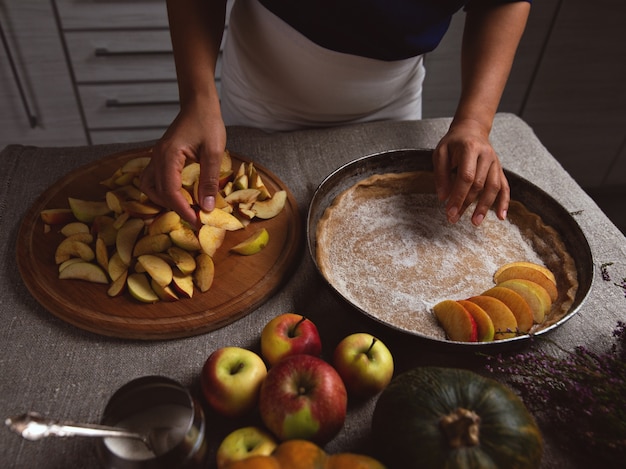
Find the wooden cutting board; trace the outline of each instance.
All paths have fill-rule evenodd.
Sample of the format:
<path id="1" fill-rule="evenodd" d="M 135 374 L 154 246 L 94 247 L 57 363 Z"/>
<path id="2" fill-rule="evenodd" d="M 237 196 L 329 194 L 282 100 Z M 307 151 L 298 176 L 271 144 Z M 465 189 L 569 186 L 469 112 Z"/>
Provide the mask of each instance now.
<path id="1" fill-rule="evenodd" d="M 46 234 L 40 215 L 41 210 L 48 208 L 69 207 L 67 198 L 72 197 L 90 200 L 104 200 L 106 189 L 100 182 L 106 179 L 128 159 L 150 155 L 150 148 L 111 155 L 77 169 L 63 177 L 41 195 L 28 211 L 21 224 L 16 249 L 16 255 L 19 271 L 29 291 L 44 307 L 59 318 L 80 328 L 102 335 L 123 338 L 148 340 L 180 338 L 201 334 L 224 326 L 252 312 L 278 290 L 291 274 L 300 257 L 303 238 L 303 228 L 295 199 L 286 186 L 271 172 L 254 162 L 256 168 L 271 193 L 283 189 L 288 195 L 285 207 L 279 215 L 271 219 L 254 221 L 245 229 L 227 233 L 223 244 L 214 257 L 215 267 L 215 279 L 209 291 L 202 293 L 196 289 L 192 298 L 151 304 L 140 303 L 127 293 L 115 298 L 107 296 L 107 286 L 79 280 L 60 280 L 54 258 L 56 247 L 63 237 L 56 225 Z M 260 252 L 251 256 L 243 256 L 229 252 L 229 248 L 246 238 L 255 230 L 262 227 L 266 227 L 270 235 L 269 244 Z M 234 168 L 250 159 L 231 153 Z"/>

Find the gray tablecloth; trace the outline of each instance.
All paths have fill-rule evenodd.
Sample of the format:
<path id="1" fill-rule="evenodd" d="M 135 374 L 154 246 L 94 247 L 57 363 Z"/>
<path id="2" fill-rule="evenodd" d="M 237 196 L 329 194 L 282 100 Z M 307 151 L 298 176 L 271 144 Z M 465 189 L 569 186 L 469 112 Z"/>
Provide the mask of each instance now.
<path id="1" fill-rule="evenodd" d="M 171 341 L 137 341 L 112 339 L 85 332 L 54 317 L 35 301 L 20 278 L 15 261 L 16 238 L 21 219 L 39 194 L 71 170 L 109 154 L 147 145 L 140 142 L 133 144 L 62 148 L 43 148 L 11 145 L 0 154 L 0 258 L 3 265 L 0 276 L 0 413 L 2 418 L 29 410 L 64 419 L 97 422 L 110 395 L 123 384 L 136 377 L 153 374 L 169 376 L 198 392 L 198 375 L 207 356 L 220 346 L 237 345 L 258 350 L 259 333 L 264 324 L 277 314 L 290 311 L 304 314 L 316 322 L 323 336 L 325 357 L 342 336 L 360 330 L 371 331 L 387 342 L 395 356 L 398 372 L 423 364 L 457 365 L 471 368 L 480 366 L 467 357 L 433 351 L 411 338 L 384 328 L 343 305 L 324 285 L 306 251 L 296 271 L 283 289 L 250 315 L 213 333 Z M 599 265 L 610 261 L 613 278 L 626 278 L 626 239 L 535 137 L 532 129 L 514 115 L 502 114 L 496 117 L 491 139 L 505 166 L 547 191 L 570 212 L 579 212 L 576 218 L 590 243 L 596 268 L 593 290 L 581 311 L 550 336 L 567 349 L 581 344 L 599 348 L 606 346 L 618 319 L 626 320 L 626 299 L 622 290 L 600 278 Z M 354 158 L 389 149 L 434 147 L 449 125 L 448 118 L 414 122 L 374 123 L 336 128 L 273 134 L 244 128 L 229 128 L 227 147 L 264 165 L 285 182 L 295 195 L 303 216 L 318 184 L 333 170 Z M 1 467 L 35 468 L 98 467 L 92 439 L 53 439 L 30 443 L 3 427 L 0 431 L 0 463 Z M 352 406 L 343 430 L 327 447 L 327 451 L 367 450 L 370 417 L 375 400 Z M 548 440 L 543 467 L 576 467 L 576 458 L 564 452 Z M 209 414 L 209 425 L 215 441 L 238 423 L 220 420 Z"/>

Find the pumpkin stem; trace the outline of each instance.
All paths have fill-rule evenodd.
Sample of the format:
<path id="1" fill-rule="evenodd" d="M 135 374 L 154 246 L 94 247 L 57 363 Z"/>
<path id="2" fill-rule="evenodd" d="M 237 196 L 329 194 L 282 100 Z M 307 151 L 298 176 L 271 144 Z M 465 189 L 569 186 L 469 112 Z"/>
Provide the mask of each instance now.
<path id="1" fill-rule="evenodd" d="M 480 417 L 473 411 L 461 408 L 457 408 L 456 410 L 440 419 L 440 426 L 447 440 L 450 447 L 455 448 L 470 446 L 474 446 L 479 444 L 479 439 Z"/>

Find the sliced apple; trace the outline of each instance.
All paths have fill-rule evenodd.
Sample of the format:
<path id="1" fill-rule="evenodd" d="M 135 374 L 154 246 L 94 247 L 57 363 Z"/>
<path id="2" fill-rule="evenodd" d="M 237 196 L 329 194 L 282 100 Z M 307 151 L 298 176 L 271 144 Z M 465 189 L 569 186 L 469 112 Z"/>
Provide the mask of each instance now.
<path id="1" fill-rule="evenodd" d="M 492 319 L 480 306 L 467 300 L 457 300 L 472 316 L 476 322 L 477 330 L 477 341 L 482 342 L 489 342 L 494 340 L 494 335 L 495 331 Z"/>
<path id="2" fill-rule="evenodd" d="M 152 223 L 148 227 L 148 235 L 162 234 L 160 233 L 168 234 L 173 230 L 181 227 L 181 219 L 177 212 L 173 211 L 166 211 L 156 217 Z"/>
<path id="3" fill-rule="evenodd" d="M 468 300 L 478 305 L 491 317 L 494 327 L 494 340 L 499 340 L 513 337 L 516 335 L 517 325 L 517 320 L 506 304 L 496 298 L 489 296 L 479 295 L 468 298 Z"/>
<path id="4" fill-rule="evenodd" d="M 503 271 L 511 267 L 525 267 L 534 269 L 538 270 L 551 280 L 556 284 L 556 279 L 552 271 L 543 265 L 532 262 L 524 261 L 515 261 L 504 265 L 499 268 L 494 275 L 494 282 Z"/>
<path id="5" fill-rule="evenodd" d="M 106 273 L 108 270 L 109 254 L 108 249 L 105 242 L 102 238 L 98 237 L 95 243 L 95 250 L 96 262 Z"/>
<path id="6" fill-rule="evenodd" d="M 249 188 L 249 183 L 247 174 L 239 174 L 241 175 L 236 175 L 233 181 L 233 190 L 235 191 L 244 190 Z"/>
<path id="7" fill-rule="evenodd" d="M 165 252 L 168 248 L 172 246 L 172 242 L 170 236 L 164 233 L 158 233 L 160 234 L 147 235 L 139 238 L 135 244 L 133 251 L 133 257 L 137 257 L 146 254 L 152 254 L 161 252 Z"/>
<path id="8" fill-rule="evenodd" d="M 114 281 L 121 276 L 124 272 L 128 270 L 128 265 L 123 261 L 118 252 L 114 252 L 109 259 L 107 272 L 108 272 L 110 278 Z"/>
<path id="9" fill-rule="evenodd" d="M 147 156 L 140 157 L 136 157 L 129 160 L 122 165 L 120 169 L 121 173 L 133 173 L 137 174 L 141 172 L 151 161 L 151 157 Z"/>
<path id="10" fill-rule="evenodd" d="M 69 265 L 74 263 L 81 262 L 85 262 L 84 260 L 79 257 L 73 257 L 58 265 L 58 271 L 60 272 Z"/>
<path id="11" fill-rule="evenodd" d="M 98 201 L 86 200 L 68 197 L 68 201 L 73 214 L 77 220 L 87 223 L 91 223 L 96 217 L 110 213 L 110 209 L 105 201 Z"/>
<path id="12" fill-rule="evenodd" d="M 256 217 L 263 219 L 269 219 L 274 217 L 280 213 L 283 209 L 287 199 L 287 193 L 283 190 L 279 190 L 269 199 L 255 202 L 252 206 L 251 210 L 255 213 Z"/>
<path id="13" fill-rule="evenodd" d="M 175 266 L 184 274 L 189 274 L 193 272 L 196 268 L 196 262 L 194 257 L 188 251 L 178 247 L 174 246 L 167 250 L 167 253 L 172 260 Z"/>
<path id="14" fill-rule="evenodd" d="M 124 199 L 118 192 L 112 190 L 105 193 L 105 201 L 110 210 L 115 213 L 118 214 L 123 212 L 122 201 L 123 203 Z"/>
<path id="15" fill-rule="evenodd" d="M 107 246 L 114 246 L 115 244 L 118 229 L 116 227 L 113 218 L 107 215 L 103 215 L 95 219 L 91 226 L 91 232 L 100 239 L 101 237 Z"/>
<path id="16" fill-rule="evenodd" d="M 194 289 L 193 274 L 185 274 L 176 269 L 173 269 L 173 274 L 172 285 L 176 291 L 184 298 L 193 298 Z"/>
<path id="17" fill-rule="evenodd" d="M 543 323 L 546 317 L 550 312 L 552 304 L 549 293 L 540 285 L 527 279 L 511 279 L 499 283 L 498 286 L 508 288 L 516 292 L 525 299 L 533 313 L 534 321 L 539 324 Z"/>
<path id="18" fill-rule="evenodd" d="M 200 164 L 197 162 L 193 162 L 188 164 L 182 169 L 181 174 L 181 182 L 183 186 L 188 189 L 192 188 L 196 182 L 199 178 L 200 170 Z"/>
<path id="19" fill-rule="evenodd" d="M 66 266 L 59 274 L 59 279 L 64 279 L 83 280 L 94 283 L 105 284 L 109 283 L 106 273 L 97 265 L 91 262 L 77 262 Z"/>
<path id="20" fill-rule="evenodd" d="M 266 228 L 262 228 L 242 242 L 232 247 L 229 251 L 242 255 L 252 255 L 257 253 L 264 249 L 269 242 L 269 233 Z"/>
<path id="21" fill-rule="evenodd" d="M 147 218 L 154 217 L 159 214 L 163 209 L 159 206 L 150 202 L 141 202 L 134 200 L 125 200 L 121 205 L 123 210 L 129 213 L 131 217 L 143 218 Z"/>
<path id="22" fill-rule="evenodd" d="M 477 325 L 471 314 L 457 301 L 449 300 L 444 300 L 434 305 L 433 310 L 435 316 L 443 328 L 449 340 L 467 342 L 477 342 Z"/>
<path id="23" fill-rule="evenodd" d="M 232 171 L 232 158 L 229 151 L 225 150 L 222 156 L 222 158 L 220 164 L 220 172 Z"/>
<path id="24" fill-rule="evenodd" d="M 154 303 L 159 301 L 159 298 L 151 287 L 147 275 L 143 273 L 133 273 L 127 276 L 127 288 L 132 297 L 143 303 Z"/>
<path id="25" fill-rule="evenodd" d="M 516 278 L 520 278 L 532 281 L 544 287 L 549 294 L 552 302 L 557 301 L 558 293 L 556 282 L 546 273 L 537 267 L 537 264 L 526 265 L 518 263 L 514 263 L 506 267 L 501 268 L 494 276 L 494 282 L 498 284 L 504 281 Z"/>
<path id="26" fill-rule="evenodd" d="M 116 230 L 119 230 L 126 222 L 130 217 L 129 213 L 127 212 L 122 212 L 114 219 L 113 226 Z"/>
<path id="27" fill-rule="evenodd" d="M 214 280 L 215 268 L 213 260 L 208 254 L 202 252 L 195 258 L 197 267 L 193 274 L 194 283 L 202 293 L 209 290 Z"/>
<path id="28" fill-rule="evenodd" d="M 160 285 L 152 278 L 150 283 L 151 287 L 155 293 L 162 301 L 171 302 L 179 300 L 179 298 L 173 288 L 168 285 L 164 286 Z"/>
<path id="29" fill-rule="evenodd" d="M 90 233 L 90 227 L 86 223 L 82 222 L 71 222 L 66 224 L 62 227 L 60 231 L 64 236 L 68 237 L 75 234 L 80 233 Z"/>
<path id="30" fill-rule="evenodd" d="M 84 241 L 76 235 L 64 239 L 57 247 L 55 254 L 55 263 L 58 265 L 73 257 L 77 257 L 82 259 L 85 261 L 91 261 L 95 259 L 95 254 L 92 248 Z"/>
<path id="31" fill-rule="evenodd" d="M 226 202 L 232 205 L 234 204 L 255 202 L 259 196 L 261 192 L 257 189 L 253 189 L 249 188 L 248 189 L 234 190 L 228 194 L 225 198 Z"/>
<path id="32" fill-rule="evenodd" d="M 200 243 L 198 237 L 194 231 L 190 227 L 183 225 L 180 228 L 172 230 L 169 234 L 174 245 L 186 250 L 191 251 L 196 251 L 201 249 Z"/>
<path id="33" fill-rule="evenodd" d="M 528 304 L 521 295 L 510 289 L 498 286 L 489 289 L 482 293 L 482 295 L 491 296 L 498 299 L 508 306 L 515 317 L 517 322 L 517 327 L 520 332 L 528 332 L 534 323 L 534 318 L 533 313 Z"/>
<path id="34" fill-rule="evenodd" d="M 216 251 L 223 243 L 226 231 L 225 229 L 209 225 L 203 225 L 198 232 L 198 238 L 202 251 L 212 257 L 214 256 Z"/>
<path id="35" fill-rule="evenodd" d="M 161 258 L 157 256 L 149 254 L 138 256 L 137 261 L 156 283 L 163 287 L 171 283 L 173 274 L 172 269 L 168 263 Z"/>
<path id="36" fill-rule="evenodd" d="M 136 218 L 129 218 L 121 227 L 118 231 L 116 241 L 116 246 L 117 252 L 126 266 L 130 265 L 135 244 L 145 225 L 142 219 Z"/>
<path id="37" fill-rule="evenodd" d="M 128 274 L 128 269 L 125 269 L 116 279 L 112 281 L 107 291 L 107 295 L 111 297 L 116 297 L 122 295 L 126 290 Z"/>
<path id="38" fill-rule="evenodd" d="M 209 212 L 202 210 L 199 211 L 199 219 L 202 224 L 209 225 L 227 230 L 228 231 L 234 231 L 245 228 L 239 219 L 223 210 L 219 209 L 215 209 Z"/>
<path id="39" fill-rule="evenodd" d="M 52 225 L 65 224 L 75 220 L 74 214 L 71 209 L 67 208 L 53 208 L 49 209 L 45 209 L 40 212 L 40 216 L 43 222 L 47 224 Z"/>
<path id="40" fill-rule="evenodd" d="M 192 195 L 188 190 L 183 187 L 181 187 L 180 192 L 183 197 L 189 205 L 193 205 L 194 203 L 194 201 Z"/>

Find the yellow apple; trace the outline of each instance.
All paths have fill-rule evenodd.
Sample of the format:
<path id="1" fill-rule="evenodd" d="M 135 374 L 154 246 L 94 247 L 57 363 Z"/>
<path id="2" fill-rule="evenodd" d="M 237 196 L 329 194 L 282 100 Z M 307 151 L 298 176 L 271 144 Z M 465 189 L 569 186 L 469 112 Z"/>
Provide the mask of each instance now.
<path id="1" fill-rule="evenodd" d="M 196 162 L 192 162 L 184 167 L 181 172 L 181 178 L 182 186 L 188 189 L 192 188 L 196 182 L 199 178 L 200 170 L 200 164 Z"/>
<path id="2" fill-rule="evenodd" d="M 200 243 L 198 238 L 193 230 L 187 226 L 183 225 L 181 227 L 170 231 L 169 235 L 174 245 L 186 250 L 191 251 L 196 251 L 201 249 Z"/>
<path id="3" fill-rule="evenodd" d="M 500 269 L 494 276 L 494 282 L 498 284 L 504 281 L 516 278 L 520 278 L 532 281 L 544 287 L 549 294 L 552 302 L 556 301 L 558 296 L 558 292 L 556 283 L 553 274 L 548 273 L 537 267 L 537 264 L 530 264 L 514 263 Z"/>
<path id="4" fill-rule="evenodd" d="M 106 273 L 102 269 L 102 268 L 95 264 L 90 262 L 82 261 L 84 262 L 77 262 L 66 266 L 59 274 L 59 279 L 66 279 L 83 280 L 94 283 L 107 284 L 109 283 Z"/>
<path id="5" fill-rule="evenodd" d="M 154 303 L 159 301 L 159 298 L 151 287 L 147 276 L 143 273 L 133 273 L 127 276 L 127 288 L 132 297 L 143 303 Z"/>
<path id="6" fill-rule="evenodd" d="M 198 238 L 200 246 L 203 252 L 213 257 L 218 248 L 221 246 L 225 238 L 226 229 L 220 228 L 209 225 L 203 225 L 198 232 Z"/>
<path id="7" fill-rule="evenodd" d="M 181 295 L 186 298 L 192 298 L 194 291 L 193 274 L 185 274 L 176 269 L 173 269 L 172 285 L 177 292 Z"/>
<path id="8" fill-rule="evenodd" d="M 69 197 L 68 196 L 68 201 L 73 214 L 77 220 L 87 223 L 91 223 L 98 216 L 107 214 L 112 212 L 105 201 L 97 201 L 85 200 Z"/>
<path id="9" fill-rule="evenodd" d="M 255 202 L 252 206 L 251 210 L 255 213 L 256 217 L 263 219 L 269 219 L 274 217 L 282 211 L 285 205 L 287 197 L 286 191 L 282 190 L 277 192 L 269 199 Z"/>
<path id="10" fill-rule="evenodd" d="M 201 292 L 205 292 L 209 290 L 213 282 L 215 272 L 215 268 L 213 260 L 207 253 L 201 252 L 195 259 L 197 267 L 193 273 L 193 278 L 195 284 Z"/>
<path id="11" fill-rule="evenodd" d="M 172 269 L 168 263 L 161 258 L 157 256 L 149 254 L 139 256 L 137 259 L 138 264 L 142 266 L 151 278 L 156 281 L 159 285 L 163 287 L 171 283 L 173 275 Z"/>
<path id="12" fill-rule="evenodd" d="M 115 297 L 119 296 L 125 292 L 127 283 L 128 274 L 128 270 L 126 269 L 114 280 L 111 283 L 107 291 L 107 295 L 111 297 Z"/>
<path id="13" fill-rule="evenodd" d="M 114 252 L 109 258 L 108 267 L 108 273 L 110 278 L 114 281 L 121 276 L 124 272 L 128 270 L 128 266 L 121 258 L 118 252 Z"/>
<path id="14" fill-rule="evenodd" d="M 199 219 L 202 224 L 209 225 L 224 229 L 228 231 L 235 231 L 244 228 L 243 224 L 235 216 L 220 209 L 215 209 L 209 212 L 202 210 L 199 211 Z"/>
<path id="15" fill-rule="evenodd" d="M 512 289 L 522 296 L 529 305 L 532 311 L 533 311 L 534 321 L 539 324 L 543 323 L 545 316 L 549 314 L 551 309 L 552 303 L 549 293 L 540 285 L 527 279 L 511 279 L 499 283 L 498 286 Z"/>
<path id="16" fill-rule="evenodd" d="M 189 274 L 193 272 L 196 268 L 196 262 L 193 256 L 186 250 L 176 246 L 173 246 L 167 250 L 167 253 L 172 260 L 175 266 L 184 274 Z"/>
<path id="17" fill-rule="evenodd" d="M 245 240 L 231 248 L 230 251 L 243 255 L 252 255 L 257 253 L 261 251 L 269 242 L 269 233 L 266 228 L 262 228 L 254 234 Z"/>
<path id="18" fill-rule="evenodd" d="M 170 302 L 179 300 L 178 296 L 172 288 L 168 285 L 163 286 L 153 279 L 150 280 L 151 287 L 159 298 L 163 301 Z"/>
<path id="19" fill-rule="evenodd" d="M 118 231 L 116 241 L 116 249 L 121 259 L 127 267 L 130 265 L 135 244 L 137 241 L 145 226 L 143 220 L 136 218 L 129 218 L 121 227 Z"/>
<path id="20" fill-rule="evenodd" d="M 136 243 L 133 250 L 133 257 L 137 257 L 144 254 L 152 254 L 166 251 L 170 247 L 172 246 L 172 242 L 170 236 L 164 233 L 161 233 L 152 235 L 149 234 L 139 238 Z"/>

